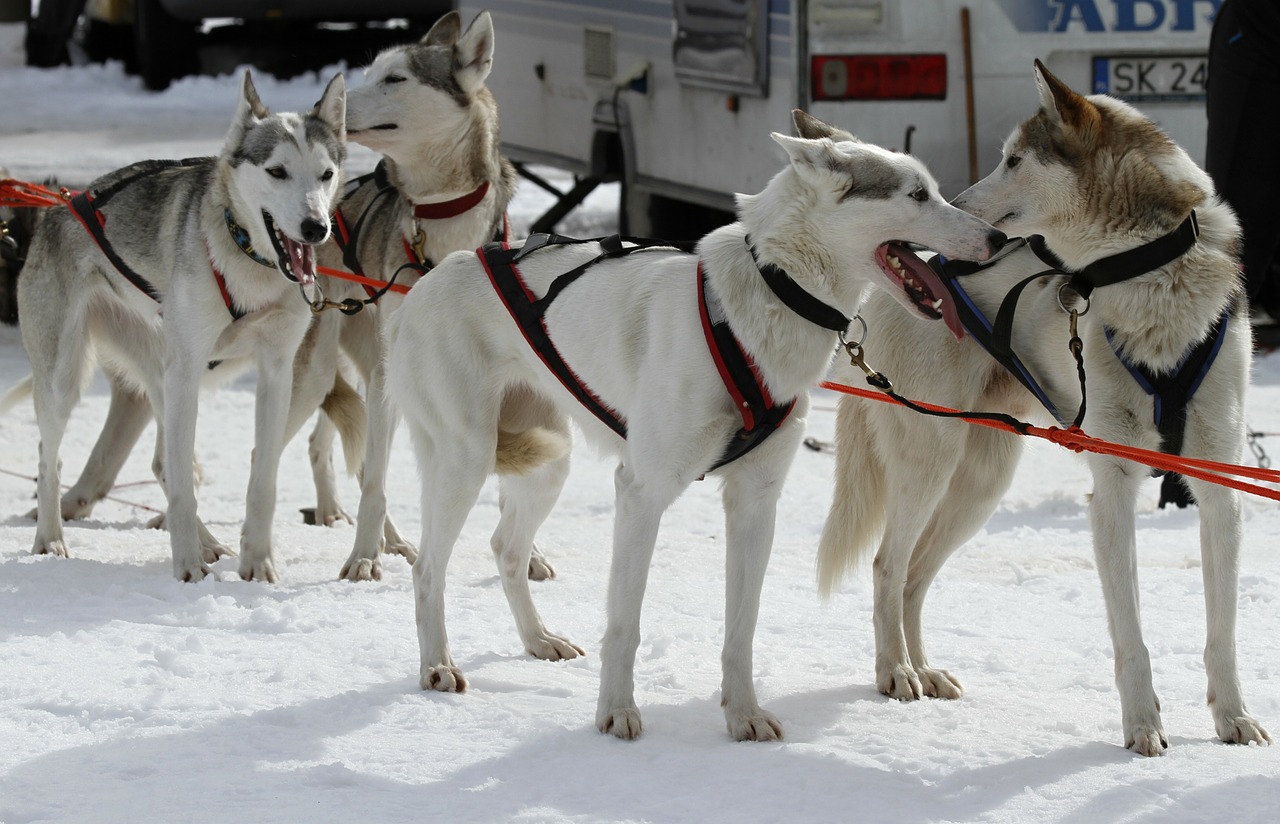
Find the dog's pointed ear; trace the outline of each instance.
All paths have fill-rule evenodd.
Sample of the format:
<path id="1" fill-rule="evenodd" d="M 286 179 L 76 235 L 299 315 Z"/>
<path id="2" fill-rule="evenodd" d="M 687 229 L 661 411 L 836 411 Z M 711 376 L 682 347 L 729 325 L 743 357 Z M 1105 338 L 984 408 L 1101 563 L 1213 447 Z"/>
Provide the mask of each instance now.
<path id="1" fill-rule="evenodd" d="M 248 131 L 258 123 L 270 116 L 269 110 L 262 104 L 252 80 L 251 72 L 246 69 L 236 112 L 224 144 L 229 147 L 237 147 Z"/>
<path id="2" fill-rule="evenodd" d="M 775 132 L 770 135 L 787 153 L 792 167 L 801 172 L 807 172 L 827 164 L 830 157 L 832 145 L 829 140 L 798 138 Z"/>
<path id="3" fill-rule="evenodd" d="M 453 46 L 457 41 L 461 28 L 461 16 L 456 10 L 452 10 L 439 18 L 420 42 L 425 45 Z"/>
<path id="4" fill-rule="evenodd" d="M 345 79 L 343 73 L 338 73 L 329 82 L 320 100 L 309 114 L 320 119 L 330 126 L 341 140 L 345 141 L 346 130 L 345 125 Z"/>
<path id="5" fill-rule="evenodd" d="M 829 124 L 797 108 L 792 110 L 792 117 L 796 132 L 799 137 L 808 139 L 829 138 L 836 141 L 860 142 L 852 133 Z"/>
<path id="6" fill-rule="evenodd" d="M 461 88 L 469 94 L 482 86 L 492 68 L 494 51 L 494 32 L 491 15 L 488 11 L 482 11 L 472 22 L 454 47 L 455 77 Z"/>
<path id="7" fill-rule="evenodd" d="M 258 120 L 265 119 L 270 113 L 266 106 L 261 102 L 252 79 L 251 70 L 245 69 L 241 93 L 238 119 L 243 121 L 252 118 Z"/>
<path id="8" fill-rule="evenodd" d="M 1092 136 L 1101 119 L 1097 107 L 1084 97 L 1071 89 L 1049 71 L 1040 60 L 1035 59 L 1035 79 L 1041 102 L 1041 110 L 1052 125 L 1074 130 L 1087 138 Z"/>

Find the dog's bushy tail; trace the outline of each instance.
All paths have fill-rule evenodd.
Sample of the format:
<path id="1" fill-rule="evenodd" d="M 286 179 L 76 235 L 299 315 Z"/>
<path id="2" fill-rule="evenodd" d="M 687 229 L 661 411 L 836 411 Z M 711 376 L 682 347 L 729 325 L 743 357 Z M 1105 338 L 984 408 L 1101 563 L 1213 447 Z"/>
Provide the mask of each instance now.
<path id="1" fill-rule="evenodd" d="M 17 405 L 31 397 L 33 393 L 33 375 L 28 375 L 12 387 L 0 399 L 0 414 L 6 414 Z"/>
<path id="2" fill-rule="evenodd" d="M 885 528 L 885 498 L 884 467 L 875 449 L 863 402 L 846 398 L 841 400 L 837 416 L 835 488 L 830 511 L 821 536 L 817 562 L 819 594 L 824 598 L 828 597 L 847 575 L 872 552 Z"/>
<path id="3" fill-rule="evenodd" d="M 367 411 L 362 396 L 345 378 L 339 369 L 333 387 L 321 403 L 321 410 L 333 421 L 342 442 L 344 459 L 349 474 L 355 474 L 361 467 L 364 454 L 367 425 Z"/>
<path id="4" fill-rule="evenodd" d="M 511 432 L 499 429 L 498 436 L 495 470 L 498 474 L 511 475 L 524 474 L 546 463 L 557 460 L 567 454 L 571 444 L 565 435 L 542 427 L 534 427 L 520 432 Z"/>

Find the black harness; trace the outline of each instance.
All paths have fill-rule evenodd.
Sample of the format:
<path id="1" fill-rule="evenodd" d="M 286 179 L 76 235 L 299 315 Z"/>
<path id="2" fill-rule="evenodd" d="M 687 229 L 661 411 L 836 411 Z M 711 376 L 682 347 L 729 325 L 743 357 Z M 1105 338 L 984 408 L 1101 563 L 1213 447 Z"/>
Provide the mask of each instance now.
<path id="1" fill-rule="evenodd" d="M 536 354 L 572 395 L 605 425 L 625 440 L 627 433 L 626 421 L 584 383 L 558 353 L 546 330 L 545 313 L 556 297 L 594 265 L 604 260 L 646 250 L 663 249 L 691 253 L 694 245 L 652 239 L 615 236 L 591 240 L 579 240 L 556 235 L 534 234 L 520 248 L 510 248 L 506 243 L 491 242 L 476 251 L 495 290 Z M 713 471 L 749 453 L 782 425 L 794 407 L 795 399 L 780 403 L 772 398 L 757 368 L 732 331 L 716 294 L 708 290 L 701 261 L 697 269 L 698 308 L 707 344 L 721 377 L 742 418 L 743 426 L 734 434 L 718 460 L 706 471 Z M 533 252 L 550 246 L 598 242 L 601 248 L 600 254 L 552 280 L 544 297 L 537 298 L 524 281 L 515 264 Z M 780 268 L 765 263 L 761 268 L 772 267 L 771 275 L 784 291 L 791 292 L 781 279 L 825 310 L 835 311 L 801 290 Z"/>
<path id="2" fill-rule="evenodd" d="M 963 288 L 960 278 L 982 271 L 997 262 L 1003 255 L 983 263 L 948 260 L 939 255 L 928 262 L 950 291 L 965 330 L 1040 401 L 1062 426 L 1068 426 L 1067 416 L 1055 406 L 1011 347 L 1012 324 L 1017 301 L 1025 287 L 1038 278 L 1055 275 L 1069 276 L 1066 286 L 1087 300 L 1095 288 L 1116 284 L 1153 271 L 1176 260 L 1197 242 L 1198 225 L 1194 210 L 1174 231 L 1140 247 L 1102 259 L 1077 270 L 1069 269 L 1047 246 L 1041 235 L 1012 241 L 1004 247 L 1009 251 L 1026 244 L 1048 268 L 1017 283 L 1003 299 L 994 323 L 990 321 Z M 1129 359 L 1116 343 L 1111 328 L 1103 329 L 1115 355 L 1143 390 L 1153 398 L 1154 422 L 1161 436 L 1163 453 L 1181 455 L 1189 403 L 1210 369 L 1224 341 L 1231 312 L 1227 308 L 1202 340 L 1198 341 L 1172 370 L 1162 374 Z M 1153 475 L 1164 475 L 1159 506 L 1172 502 L 1181 508 L 1194 501 L 1178 474 L 1155 470 Z"/>
<path id="3" fill-rule="evenodd" d="M 208 163 L 210 158 L 188 158 L 180 160 L 148 160 L 134 164 L 126 169 L 130 173 L 124 174 L 102 187 L 77 193 L 70 200 L 68 205 L 73 215 L 88 232 L 102 252 L 124 278 L 158 304 L 162 302 L 160 294 L 148 280 L 127 264 L 108 240 L 105 233 L 106 216 L 101 210 L 115 194 L 137 181 L 169 169 L 197 166 Z M 247 313 L 236 307 L 227 287 L 224 276 L 211 259 L 210 263 L 221 294 L 233 321 L 238 320 Z M 235 238 L 234 222 L 228 210 L 227 217 L 229 230 Z M 253 259 L 268 266 L 273 264 L 246 250 Z"/>

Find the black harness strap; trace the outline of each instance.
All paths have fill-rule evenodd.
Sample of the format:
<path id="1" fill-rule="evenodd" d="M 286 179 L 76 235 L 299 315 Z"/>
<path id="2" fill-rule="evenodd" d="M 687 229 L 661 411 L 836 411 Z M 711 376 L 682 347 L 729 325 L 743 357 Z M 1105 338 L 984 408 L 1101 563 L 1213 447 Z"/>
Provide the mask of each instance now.
<path id="1" fill-rule="evenodd" d="M 100 211 L 117 193 L 136 181 L 170 169 L 194 166 L 209 162 L 207 158 L 189 158 L 180 160 L 152 160 L 140 162 L 128 168 L 132 171 L 97 189 L 77 193 L 70 200 L 68 205 L 73 215 L 88 232 L 104 255 L 124 278 L 158 304 L 161 303 L 161 296 L 151 283 L 127 264 L 114 248 L 105 235 L 106 216 Z M 210 261 L 221 294 L 234 322 L 246 314 L 235 306 L 221 273 Z"/>
<path id="2" fill-rule="evenodd" d="M 476 252 L 495 290 L 539 358 L 581 404 L 620 437 L 627 438 L 626 421 L 588 388 L 558 353 L 546 330 L 545 313 L 554 300 L 593 266 L 603 260 L 644 250 L 669 249 L 690 253 L 694 245 L 653 239 L 615 236 L 590 240 L 580 240 L 556 235 L 534 234 L 519 248 L 508 248 L 504 243 L 490 242 Z M 705 277 L 699 263 L 698 276 L 699 309 L 710 352 L 744 423 L 716 462 L 706 471 L 713 471 L 751 451 L 780 426 L 794 406 L 794 399 L 782 405 L 772 400 L 753 363 L 731 331 L 717 299 L 705 289 Z M 599 242 L 601 253 L 554 279 L 541 299 L 536 297 L 523 281 L 516 264 L 535 251 L 552 246 Z"/>

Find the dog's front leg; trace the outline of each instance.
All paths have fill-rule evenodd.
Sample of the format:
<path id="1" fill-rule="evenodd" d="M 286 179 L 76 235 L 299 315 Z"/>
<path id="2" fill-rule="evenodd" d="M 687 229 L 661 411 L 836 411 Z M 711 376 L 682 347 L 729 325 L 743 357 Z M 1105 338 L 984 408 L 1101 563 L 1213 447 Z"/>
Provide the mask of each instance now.
<path id="1" fill-rule="evenodd" d="M 1145 475 L 1142 467 L 1108 458 L 1090 458 L 1094 487 L 1090 503 L 1090 519 L 1093 532 L 1095 556 L 1106 606 L 1115 659 L 1115 675 L 1122 706 L 1122 722 L 1126 747 L 1142 755 L 1161 755 L 1168 745 L 1162 726 L 1158 699 L 1153 689 L 1149 653 L 1144 643 L 1140 624 L 1139 595 L 1137 576 L 1135 506 L 1138 489 Z"/>
<path id="2" fill-rule="evenodd" d="M 178 334 L 167 334 L 166 338 L 169 354 L 164 370 L 159 445 L 163 451 L 162 474 L 168 504 L 166 522 L 170 537 L 175 577 L 181 581 L 199 581 L 212 571 L 203 558 L 193 472 L 194 450 L 200 374 L 207 360 L 206 352 L 193 341 L 184 339 Z M 166 330 L 183 325 L 176 319 L 167 319 Z"/>
<path id="3" fill-rule="evenodd" d="M 1248 712 L 1245 706 L 1237 668 L 1235 639 L 1241 530 L 1241 506 L 1239 493 L 1224 487 L 1188 479 L 1201 513 L 1200 534 L 1207 623 L 1207 635 L 1204 657 L 1208 681 L 1208 701 L 1219 737 L 1227 743 L 1269 743 L 1272 737 Z"/>
<path id="4" fill-rule="evenodd" d="M 742 465 L 729 467 L 723 494 L 726 517 L 726 629 L 722 657 L 722 703 L 729 733 L 736 740 L 778 740 L 784 737 L 782 726 L 777 717 L 759 707 L 753 684 L 753 639 L 759 612 L 759 602 L 774 537 L 777 504 L 786 467 L 779 474 L 772 465 L 751 462 L 748 457 Z"/>
<path id="5" fill-rule="evenodd" d="M 641 733 L 641 717 L 634 700 L 634 658 L 639 645 L 641 608 L 661 515 L 678 493 L 659 496 L 637 479 L 628 465 L 624 463 L 615 472 L 616 506 L 611 567 L 607 603 L 607 625 L 601 648 L 601 681 L 595 721 L 599 730 L 624 739 L 636 739 Z"/>
<path id="6" fill-rule="evenodd" d="M 382 544 L 387 507 L 386 502 L 386 470 L 397 417 L 386 394 L 386 372 L 384 364 L 377 364 L 370 375 L 367 396 L 368 429 L 365 458 L 361 475 L 361 496 L 357 518 L 355 542 L 349 557 L 340 571 L 340 578 L 348 580 L 375 580 L 381 578 L 381 565 L 379 554 Z"/>
<path id="7" fill-rule="evenodd" d="M 277 582 L 272 545 L 272 527 L 276 501 L 278 468 L 283 447 L 291 393 L 291 365 L 293 350 L 287 347 L 263 352 L 260 357 L 255 406 L 255 439 L 250 472 L 245 520 L 241 536 L 240 577 L 245 580 L 261 580 L 273 583 Z"/>

